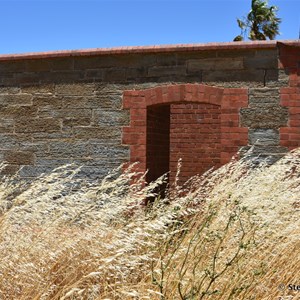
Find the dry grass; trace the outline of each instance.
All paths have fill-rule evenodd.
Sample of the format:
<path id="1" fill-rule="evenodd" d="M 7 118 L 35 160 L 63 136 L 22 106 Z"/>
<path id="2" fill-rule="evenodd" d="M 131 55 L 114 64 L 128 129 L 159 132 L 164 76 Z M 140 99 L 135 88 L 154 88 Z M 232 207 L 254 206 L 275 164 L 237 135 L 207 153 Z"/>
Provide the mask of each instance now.
<path id="1" fill-rule="evenodd" d="M 62 167 L 50 174 L 37 179 L 29 185 L 22 184 L 15 178 L 3 179 L 0 188 L 1 203 L 0 232 L 0 299 L 161 299 L 169 300 L 176 299 L 281 299 L 300 299 L 300 292 L 290 291 L 287 284 L 300 284 L 300 259 L 299 255 L 300 243 L 299 217 L 300 205 L 300 151 L 294 151 L 270 167 L 264 166 L 254 169 L 246 162 L 234 161 L 216 171 L 192 179 L 183 187 L 172 187 L 166 199 L 158 199 L 147 209 L 140 204 L 163 178 L 145 188 L 142 183 L 143 179 L 132 182 L 137 175 L 130 171 L 120 175 L 118 170 L 100 182 L 88 183 L 76 178 L 78 170 L 73 166 Z M 282 282 L 285 286 L 284 291 L 277 288 Z"/>

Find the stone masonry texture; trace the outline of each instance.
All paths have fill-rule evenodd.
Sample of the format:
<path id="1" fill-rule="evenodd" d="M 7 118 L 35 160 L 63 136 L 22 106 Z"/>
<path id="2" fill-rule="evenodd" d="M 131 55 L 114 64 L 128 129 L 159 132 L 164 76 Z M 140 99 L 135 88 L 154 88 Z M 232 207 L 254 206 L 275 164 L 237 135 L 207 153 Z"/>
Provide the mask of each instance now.
<path id="1" fill-rule="evenodd" d="M 300 146 L 300 41 L 272 42 L 229 43 L 170 46 L 166 47 L 141 47 L 106 49 L 0 56 L 0 160 L 7 165 L 1 170 L 3 175 L 19 173 L 22 178 L 30 179 L 63 164 L 74 163 L 83 166 L 81 176 L 89 179 L 102 178 L 110 171 L 123 163 L 140 161 L 140 172 L 149 169 L 148 181 L 152 180 L 170 170 L 170 180 L 175 175 L 178 158 L 183 159 L 182 176 L 183 181 L 192 175 L 205 172 L 210 167 L 217 167 L 227 162 L 238 152 L 243 155 L 251 148 L 250 155 L 275 161 L 289 150 Z"/>

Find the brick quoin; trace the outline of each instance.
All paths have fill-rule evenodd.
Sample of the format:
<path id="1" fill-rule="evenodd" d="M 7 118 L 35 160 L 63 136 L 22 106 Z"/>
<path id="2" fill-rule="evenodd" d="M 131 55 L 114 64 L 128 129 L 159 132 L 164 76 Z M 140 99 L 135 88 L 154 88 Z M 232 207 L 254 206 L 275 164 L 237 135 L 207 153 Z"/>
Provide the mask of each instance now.
<path id="1" fill-rule="evenodd" d="M 130 163 L 139 162 L 136 167 L 136 171 L 141 172 L 149 171 L 146 178 L 147 182 L 154 180 L 170 170 L 170 182 L 174 181 L 178 160 L 182 158 L 182 166 L 179 179 L 182 184 L 193 175 L 202 174 L 212 167 L 218 167 L 230 161 L 240 148 L 248 144 L 248 128 L 239 127 L 239 109 L 248 106 L 248 89 L 240 88 L 222 88 L 209 86 L 202 84 L 181 84 L 177 85 L 162 86 L 144 90 L 123 91 L 123 109 L 130 109 L 130 126 L 123 128 L 123 144 L 130 145 Z"/>
<path id="2" fill-rule="evenodd" d="M 288 107 L 289 111 L 289 119 L 288 126 L 280 128 L 280 144 L 286 147 L 290 150 L 300 147 L 300 49 L 299 45 L 290 46 L 285 44 L 279 43 L 279 68 L 285 71 L 289 76 L 289 80 L 288 87 L 283 87 L 280 89 L 281 105 Z"/>

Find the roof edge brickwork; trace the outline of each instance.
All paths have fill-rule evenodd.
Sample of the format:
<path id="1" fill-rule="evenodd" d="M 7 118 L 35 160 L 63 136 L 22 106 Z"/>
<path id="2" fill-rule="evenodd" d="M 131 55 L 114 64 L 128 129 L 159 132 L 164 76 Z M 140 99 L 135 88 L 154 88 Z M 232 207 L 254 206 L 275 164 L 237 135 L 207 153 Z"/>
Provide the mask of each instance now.
<path id="1" fill-rule="evenodd" d="M 130 54 L 139 53 L 152 53 L 196 51 L 215 50 L 223 50 L 246 49 L 265 49 L 276 48 L 278 43 L 287 45 L 300 47 L 300 40 L 281 40 L 277 41 L 267 41 L 233 42 L 208 43 L 190 44 L 161 45 L 151 46 L 131 46 L 125 47 L 103 48 L 99 48 L 75 50 L 50 51 L 48 52 L 39 52 L 16 54 L 8 54 L 0 55 L 0 61 L 9 61 L 31 59 L 37 59 L 61 57 L 87 56 L 102 55 Z"/>

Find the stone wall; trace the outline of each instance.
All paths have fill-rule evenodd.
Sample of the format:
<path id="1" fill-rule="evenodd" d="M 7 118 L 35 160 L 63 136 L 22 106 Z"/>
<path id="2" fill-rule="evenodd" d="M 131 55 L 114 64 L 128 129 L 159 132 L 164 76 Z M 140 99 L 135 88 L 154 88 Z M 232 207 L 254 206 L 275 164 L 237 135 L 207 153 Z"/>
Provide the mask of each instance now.
<path id="1" fill-rule="evenodd" d="M 224 103 L 228 103 L 228 109 L 242 97 L 243 101 L 234 108 L 238 114 L 238 118 L 228 113 L 226 122 L 231 122 L 231 116 L 240 128 L 231 134 L 235 134 L 234 146 L 245 151 L 252 145 L 254 154 L 260 153 L 262 158 L 271 155 L 274 159 L 288 150 L 299 146 L 300 135 L 299 124 L 299 42 L 282 42 L 230 43 L 160 47 L 142 47 L 119 49 L 104 49 L 0 56 L 0 160 L 7 163 L 1 174 L 11 174 L 19 170 L 22 178 L 32 178 L 63 164 L 73 162 L 84 166 L 81 175 L 90 178 L 101 178 L 113 168 L 126 161 L 133 161 L 142 157 L 141 152 L 146 153 L 146 145 L 141 142 L 143 132 L 129 134 L 130 130 L 142 120 L 130 110 L 134 105 L 139 106 L 140 99 L 125 96 L 140 91 L 148 91 L 160 87 L 188 84 L 200 84 L 226 89 L 236 89 L 245 91 L 245 96 L 228 94 Z M 222 163 L 227 162 L 232 154 L 229 150 L 222 153 Z M 133 145 L 130 139 L 134 139 L 137 144 Z M 245 133 L 249 136 L 245 142 Z M 230 135 L 230 131 L 223 133 Z"/>

